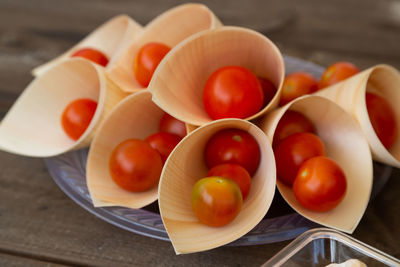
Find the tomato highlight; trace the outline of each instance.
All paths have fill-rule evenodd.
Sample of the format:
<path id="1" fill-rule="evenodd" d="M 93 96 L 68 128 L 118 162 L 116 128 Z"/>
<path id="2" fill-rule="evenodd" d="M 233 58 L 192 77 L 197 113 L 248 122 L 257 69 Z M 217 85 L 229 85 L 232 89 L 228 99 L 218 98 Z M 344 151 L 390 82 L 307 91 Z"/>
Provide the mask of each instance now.
<path id="1" fill-rule="evenodd" d="M 345 195 L 347 184 L 346 178 L 344 173 L 340 166 L 334 161 L 326 157 L 321 156 L 319 157 L 315 157 L 308 160 L 303 163 L 300 168 L 293 184 L 293 192 L 298 202 L 304 207 L 312 211 L 323 212 L 331 210 L 337 206 L 341 202 Z"/>
<path id="2" fill-rule="evenodd" d="M 306 94 L 310 94 L 314 92 L 318 89 L 318 85 L 316 80 L 311 74 L 304 72 L 295 72 L 287 75 L 283 83 L 281 95 L 279 105 L 282 106 L 301 96 Z"/>
<path id="3" fill-rule="evenodd" d="M 160 155 L 163 163 L 166 161 L 169 155 L 178 143 L 180 142 L 181 138 L 178 136 L 174 134 L 163 132 L 159 132 L 148 136 L 145 140 L 146 142 L 150 144 L 151 147 L 157 151 Z"/>
<path id="4" fill-rule="evenodd" d="M 142 192 L 150 189 L 158 184 L 163 165 L 160 154 L 146 142 L 138 139 L 128 139 L 116 146 L 112 152 L 109 161 L 110 176 L 117 185 L 123 189 L 133 192 Z"/>
<path id="5" fill-rule="evenodd" d="M 161 61 L 164 57 L 171 49 L 170 47 L 164 44 L 160 43 L 153 42 L 145 45 L 140 49 L 136 57 L 134 62 L 133 69 L 135 77 L 139 84 L 143 86 L 143 87 L 147 87 L 151 79 L 154 72 Z"/>
<path id="6" fill-rule="evenodd" d="M 354 64 L 347 62 L 338 62 L 328 67 L 323 74 L 318 84 L 318 88 L 319 90 L 332 85 L 348 78 L 356 74 L 360 71 Z"/>
<path id="7" fill-rule="evenodd" d="M 91 48 L 84 48 L 75 52 L 70 56 L 73 57 L 81 57 L 87 59 L 104 67 L 106 67 L 109 61 L 107 57 L 101 52 L 95 49 Z"/>
<path id="8" fill-rule="evenodd" d="M 79 99 L 73 101 L 67 105 L 62 114 L 61 119 L 61 124 L 64 131 L 70 138 L 76 141 L 81 137 L 88 127 L 94 115 L 97 108 L 97 102 L 90 99 L 83 98 Z"/>
<path id="9" fill-rule="evenodd" d="M 207 167 L 211 168 L 217 165 L 226 163 L 239 164 L 247 170 L 251 176 L 253 176 L 259 165 L 261 154 L 258 143 L 250 133 L 240 129 L 225 129 L 216 133 L 210 138 L 206 144 L 204 152 L 204 157 Z"/>
<path id="10" fill-rule="evenodd" d="M 257 113 L 262 108 L 264 101 L 264 94 L 260 83 L 256 75 L 246 68 L 238 66 L 225 66 L 215 71 L 208 79 L 205 84 L 203 92 L 203 104 L 206 112 L 212 119 L 233 118 L 247 118 Z"/>
<path id="11" fill-rule="evenodd" d="M 399 134 L 398 126 L 396 120 L 396 116 L 393 109 L 389 103 L 389 102 L 379 95 L 368 92 L 366 94 L 366 104 L 369 117 L 371 123 L 376 134 L 378 138 L 386 149 L 389 149 L 393 146 L 397 139 Z"/>
<path id="12" fill-rule="evenodd" d="M 186 136 L 187 132 L 185 123 L 175 118 L 167 113 L 165 113 L 162 117 L 159 124 L 159 131 L 161 132 L 165 132 L 177 135 L 181 137 L 182 138 Z"/>
<path id="13" fill-rule="evenodd" d="M 207 174 L 208 177 L 215 176 L 221 177 L 225 178 L 230 179 L 237 183 L 240 188 L 242 195 L 244 201 L 247 197 L 250 191 L 251 185 L 251 179 L 250 175 L 246 169 L 241 166 L 237 164 L 228 164 L 230 163 L 226 164 L 217 165 L 210 169 L 208 173 Z"/>
<path id="14" fill-rule="evenodd" d="M 274 150 L 277 172 L 277 176 L 279 180 L 288 186 L 292 186 L 293 182 L 302 163 L 311 158 L 318 156 L 325 156 L 325 149 L 323 144 L 320 138 L 312 133 L 304 132 L 299 132 L 291 135 L 284 139 L 278 144 Z"/>
<path id="15" fill-rule="evenodd" d="M 315 128 L 312 122 L 306 117 L 301 113 L 291 110 L 287 110 L 282 117 L 279 122 L 274 133 L 273 145 L 274 147 L 281 141 L 287 137 L 295 133 L 301 132 L 305 132 L 316 133 Z"/>
<path id="16" fill-rule="evenodd" d="M 219 227 L 226 225 L 233 221 L 237 216 L 241 209 L 243 200 L 239 186 L 234 182 L 232 180 L 219 177 L 208 177 L 198 180 L 193 188 L 191 196 L 191 204 L 194 213 L 201 223 L 208 225 L 208 226 Z"/>

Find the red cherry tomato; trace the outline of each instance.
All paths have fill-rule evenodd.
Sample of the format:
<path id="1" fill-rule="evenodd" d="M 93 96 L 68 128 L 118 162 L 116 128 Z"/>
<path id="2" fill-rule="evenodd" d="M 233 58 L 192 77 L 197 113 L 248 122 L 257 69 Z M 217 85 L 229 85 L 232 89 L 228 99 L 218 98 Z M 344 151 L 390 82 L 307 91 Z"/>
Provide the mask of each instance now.
<path id="1" fill-rule="evenodd" d="M 215 167 L 211 168 L 207 174 L 208 177 L 215 176 L 221 177 L 225 178 L 230 179 L 237 183 L 240 188 L 244 201 L 246 199 L 251 187 L 251 178 L 249 174 L 246 169 L 245 169 L 241 166 L 237 164 L 220 164 L 222 165 L 213 166 Z"/>
<path id="2" fill-rule="evenodd" d="M 261 85 L 257 77 L 248 69 L 238 66 L 225 66 L 215 71 L 208 79 L 204 87 L 203 96 L 203 104 L 206 111 L 212 119 L 231 118 L 246 118 L 258 112 L 262 108 L 264 101 L 264 97 Z"/>
<path id="3" fill-rule="evenodd" d="M 306 132 L 315 133 L 315 128 L 312 122 L 306 117 L 302 114 L 295 111 L 289 110 L 285 112 L 285 113 L 280 120 L 275 131 L 274 136 L 274 142 L 273 140 L 274 147 L 282 140 L 287 137 L 295 133 L 302 132 Z"/>
<path id="4" fill-rule="evenodd" d="M 226 225 L 235 219 L 239 212 L 242 206 L 242 195 L 239 186 L 231 180 L 219 177 L 208 177 L 200 180 L 194 185 L 191 196 L 191 202 L 193 211 L 199 221 L 209 226 L 219 227 Z"/>
<path id="5" fill-rule="evenodd" d="M 162 169 L 162 161 L 159 153 L 150 146 L 147 142 L 137 139 L 128 139 L 118 145 L 112 152 L 109 162 L 110 175 L 116 184 L 123 189 L 134 192 L 143 192 L 157 185 L 159 180 Z"/>
<path id="6" fill-rule="evenodd" d="M 174 134 L 163 132 L 159 132 L 149 136 L 144 140 L 149 143 L 152 148 L 158 151 L 161 157 L 163 163 L 165 162 L 169 155 L 178 143 L 180 142 L 181 138 L 178 136 Z"/>
<path id="7" fill-rule="evenodd" d="M 276 147 L 274 151 L 276 163 L 277 171 L 277 175 L 279 180 L 284 183 L 288 186 L 292 186 L 294 180 L 299 169 L 301 164 L 305 161 L 313 157 L 320 156 L 325 156 L 325 151 L 324 146 L 322 142 L 319 137 L 311 133 L 302 132 L 293 134 L 282 140 Z"/>
<path id="8" fill-rule="evenodd" d="M 344 197 L 347 187 L 347 183 L 345 175 L 342 169 L 336 162 L 329 158 L 320 156 L 309 159 L 302 164 L 299 170 L 293 185 L 293 192 L 298 202 L 303 206 L 308 209 L 321 212 L 328 211 L 336 207 Z"/>
<path id="9" fill-rule="evenodd" d="M 72 54 L 71 57 L 82 57 L 87 59 L 102 66 L 106 67 L 109 61 L 107 57 L 101 52 L 97 50 L 90 48 L 83 48 L 85 49 L 81 49 Z"/>
<path id="10" fill-rule="evenodd" d="M 310 94 L 314 92 L 319 88 L 317 82 L 312 75 L 304 72 L 296 72 L 288 75 L 285 79 L 283 83 L 280 101 L 279 105 L 282 106 L 299 97 L 306 94 Z"/>
<path id="11" fill-rule="evenodd" d="M 265 78 L 259 77 L 258 78 L 259 80 L 263 91 L 264 97 L 264 101 L 263 106 L 264 106 L 268 105 L 275 95 L 277 90 L 274 84 L 269 80 Z"/>
<path id="12" fill-rule="evenodd" d="M 390 149 L 396 141 L 398 137 L 398 127 L 396 121 L 396 116 L 390 104 L 382 97 L 372 93 L 366 92 L 366 102 L 368 113 L 370 120 L 375 132 L 379 139 L 386 149 Z"/>
<path id="13" fill-rule="evenodd" d="M 159 64 L 166 54 L 170 51 L 170 47 L 164 44 L 160 43 L 148 43 L 142 47 L 139 51 L 135 60 L 133 68 L 136 79 L 141 86 L 147 87 L 151 79 L 154 72 Z"/>
<path id="14" fill-rule="evenodd" d="M 208 169 L 220 164 L 227 163 L 239 164 L 247 170 L 252 177 L 257 170 L 260 160 L 260 149 L 258 143 L 251 134 L 243 130 L 237 129 L 224 129 L 213 135 L 208 141 L 205 147 L 204 156 Z"/>
<path id="15" fill-rule="evenodd" d="M 77 141 L 86 130 L 90 123 L 95 113 L 97 106 L 97 102 L 90 99 L 77 99 L 67 105 L 67 107 L 65 108 L 61 117 L 61 123 L 64 131 L 70 138 Z"/>
<path id="16" fill-rule="evenodd" d="M 356 74 L 360 71 L 356 66 L 351 63 L 347 62 L 338 62 L 328 67 L 323 74 L 318 84 L 318 89 L 322 89 L 346 79 Z"/>
<path id="17" fill-rule="evenodd" d="M 180 136 L 182 139 L 186 134 L 187 132 L 185 123 L 173 117 L 167 113 L 165 113 L 161 119 L 159 125 L 159 131 L 162 132 L 166 132 Z"/>

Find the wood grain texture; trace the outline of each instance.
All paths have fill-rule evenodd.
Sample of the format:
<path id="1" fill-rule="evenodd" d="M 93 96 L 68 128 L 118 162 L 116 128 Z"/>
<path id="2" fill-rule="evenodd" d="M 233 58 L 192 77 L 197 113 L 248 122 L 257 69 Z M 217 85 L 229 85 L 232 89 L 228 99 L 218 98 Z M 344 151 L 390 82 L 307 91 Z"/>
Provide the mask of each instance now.
<path id="1" fill-rule="evenodd" d="M 53 264 L 97 266 L 258 266 L 285 246 L 289 242 L 247 247 L 223 247 L 201 253 L 176 256 L 170 243 L 130 233 L 115 227 L 93 216 L 75 204 L 55 185 L 41 160 L 22 157 L 0 152 L 0 265 L 9 266 L 37 265 L 44 266 Z M 379 63 L 388 63 L 400 69 L 400 2 L 396 0 L 376 1 L 372 0 L 332 1 L 304 0 L 299 3 L 287 0 L 269 0 L 230 1 L 226 0 L 216 1 L 198 1 L 210 7 L 224 24 L 248 27 L 263 33 L 276 43 L 283 53 L 309 60 L 325 66 L 340 60 L 349 60 L 363 69 Z M 143 25 L 165 10 L 186 1 L 166 0 L 139 0 L 135 1 L 115 0 L 70 1 L 66 0 L 0 0 L 0 118 L 2 118 L 32 78 L 31 69 L 51 59 L 65 51 L 106 20 L 118 14 L 126 13 Z M 369 206 L 353 236 L 358 239 L 400 259 L 400 224 L 399 205 L 400 171 L 397 168 L 382 191 Z"/>

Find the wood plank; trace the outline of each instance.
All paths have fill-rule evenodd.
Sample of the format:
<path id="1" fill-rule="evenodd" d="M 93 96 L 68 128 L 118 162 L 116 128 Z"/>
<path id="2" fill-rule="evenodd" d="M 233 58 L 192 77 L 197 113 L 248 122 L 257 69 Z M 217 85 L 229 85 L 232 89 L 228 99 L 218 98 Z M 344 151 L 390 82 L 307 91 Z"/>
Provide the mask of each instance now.
<path id="1" fill-rule="evenodd" d="M 54 263 L 36 259 L 34 259 L 27 257 L 22 257 L 18 255 L 14 255 L 6 254 L 0 252 L 0 266 L 26 267 L 27 266 L 31 267 L 35 267 L 44 266 L 53 267 L 72 266 L 70 265 L 66 265 Z"/>

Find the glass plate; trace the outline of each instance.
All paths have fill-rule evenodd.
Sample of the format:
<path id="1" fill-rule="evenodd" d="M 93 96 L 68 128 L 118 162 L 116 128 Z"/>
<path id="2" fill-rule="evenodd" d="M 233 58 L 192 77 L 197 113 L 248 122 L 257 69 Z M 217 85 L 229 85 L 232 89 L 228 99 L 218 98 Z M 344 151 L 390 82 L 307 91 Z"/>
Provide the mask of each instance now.
<path id="1" fill-rule="evenodd" d="M 132 209 L 121 207 L 110 207 L 94 208 L 88 190 L 85 177 L 85 172 L 88 149 L 81 149 L 83 150 L 74 151 L 55 157 L 44 159 L 50 174 L 58 186 L 74 201 L 86 210 L 107 222 L 123 229 L 142 235 L 162 240 L 169 241 L 168 236 L 158 212 L 158 207 L 157 202 L 141 209 Z M 263 244 L 278 242 L 295 238 L 304 232 L 312 228 L 320 227 L 319 225 L 308 220 L 303 217 L 290 208 L 282 198 L 279 193 L 276 193 L 270 209 L 265 217 L 255 228 L 245 235 L 237 240 L 229 244 L 235 246 Z M 298 71 L 306 71 L 318 78 L 322 75 L 324 69 L 318 65 L 285 55 L 284 59 L 287 73 Z M 371 199 L 380 191 L 390 176 L 392 171 L 392 167 L 374 162 L 374 186 Z"/>

